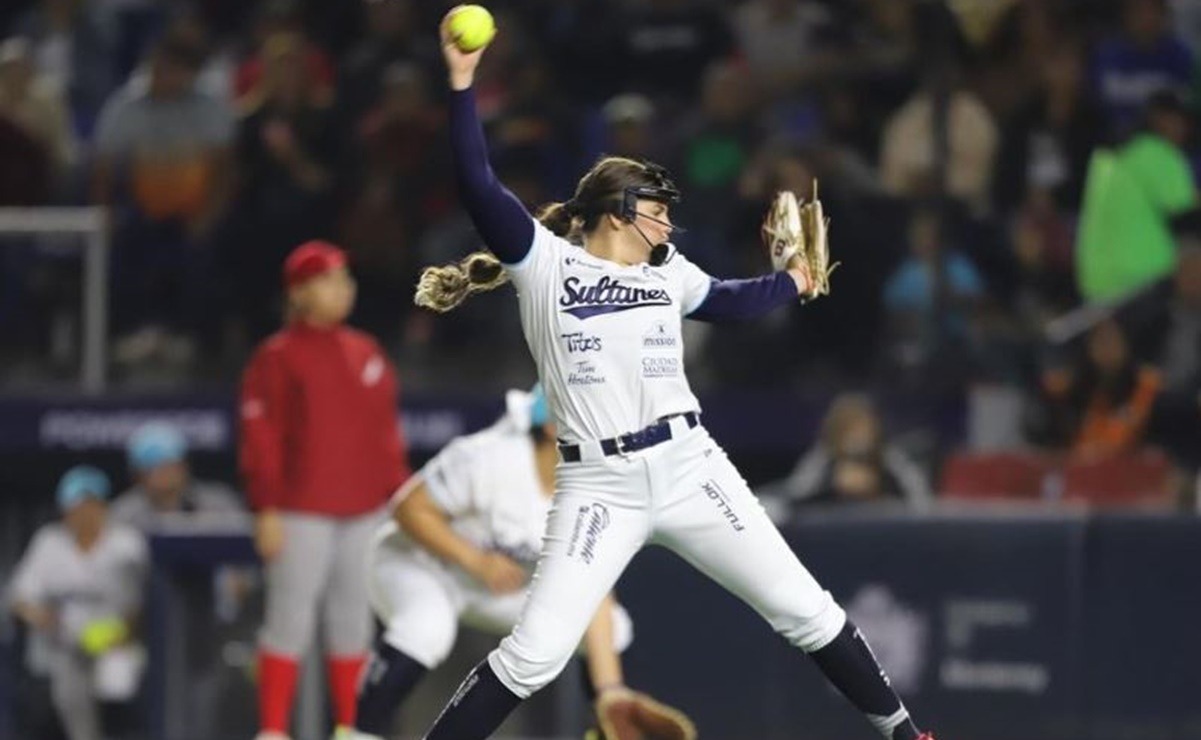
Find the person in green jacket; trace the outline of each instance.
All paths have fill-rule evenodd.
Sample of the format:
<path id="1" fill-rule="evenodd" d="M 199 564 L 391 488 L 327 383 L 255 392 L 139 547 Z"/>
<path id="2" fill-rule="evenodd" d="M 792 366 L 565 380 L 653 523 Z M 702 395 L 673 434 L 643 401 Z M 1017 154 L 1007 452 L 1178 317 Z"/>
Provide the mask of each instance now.
<path id="1" fill-rule="evenodd" d="M 1192 129 L 1192 115 L 1186 103 L 1173 91 L 1161 91 L 1152 96 L 1145 112 L 1146 128 L 1117 149 L 1097 149 L 1090 159 L 1076 250 L 1077 283 L 1081 294 L 1088 301 L 1118 301 L 1172 275 L 1177 263 L 1177 231 L 1191 228 L 1199 220 L 1197 190 L 1184 147 Z"/>

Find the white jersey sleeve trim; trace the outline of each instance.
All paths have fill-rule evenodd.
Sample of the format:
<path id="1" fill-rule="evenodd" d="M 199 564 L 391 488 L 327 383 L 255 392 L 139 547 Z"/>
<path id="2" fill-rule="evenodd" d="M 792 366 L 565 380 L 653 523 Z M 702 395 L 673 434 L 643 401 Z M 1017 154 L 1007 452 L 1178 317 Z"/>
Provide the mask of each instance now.
<path id="1" fill-rule="evenodd" d="M 682 316 L 687 316 L 696 311 L 708 296 L 712 289 L 714 278 L 677 251 L 673 245 L 669 245 L 671 250 L 667 264 L 677 272 L 682 299 L 692 298 L 686 303 L 681 303 Z"/>
<path id="2" fill-rule="evenodd" d="M 534 227 L 530 243 L 523 257 L 518 261 L 514 263 L 508 263 L 501 261 L 502 266 L 506 269 L 512 271 L 522 271 L 536 254 L 536 250 L 540 248 L 540 244 L 546 241 L 545 237 L 557 238 L 542 223 L 534 219 L 533 221 Z"/>
<path id="3" fill-rule="evenodd" d="M 685 317 L 689 316 L 702 306 L 712 289 L 713 283 L 714 281 L 711 279 L 708 287 L 702 295 L 700 295 L 699 300 L 694 301 L 694 305 L 687 307 L 684 312 Z"/>
<path id="4" fill-rule="evenodd" d="M 533 255 L 534 250 L 537 244 L 536 236 L 529 245 L 525 254 L 518 262 L 512 263 L 508 263 L 498 259 L 505 269 L 519 271 L 528 263 Z"/>

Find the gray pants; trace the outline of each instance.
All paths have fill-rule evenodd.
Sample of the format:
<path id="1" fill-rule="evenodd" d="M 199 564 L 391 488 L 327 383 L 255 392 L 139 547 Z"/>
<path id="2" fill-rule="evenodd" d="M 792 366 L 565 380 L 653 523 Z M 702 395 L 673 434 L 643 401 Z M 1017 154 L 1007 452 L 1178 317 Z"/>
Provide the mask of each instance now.
<path id="1" fill-rule="evenodd" d="M 371 635 L 371 619 L 368 601 L 366 563 L 372 535 L 382 518 L 379 511 L 352 519 L 291 512 L 283 514 L 284 542 L 282 552 L 265 568 L 266 590 L 265 622 L 259 636 L 260 645 L 266 652 L 299 659 L 311 645 L 319 611 L 326 655 L 344 656 L 363 654 L 369 649 Z"/>
<path id="2" fill-rule="evenodd" d="M 98 740 L 102 739 L 99 705 L 92 686 L 92 667 L 89 660 L 66 651 L 54 656 L 50 666 L 50 685 L 52 701 L 64 731 L 70 740 Z"/>

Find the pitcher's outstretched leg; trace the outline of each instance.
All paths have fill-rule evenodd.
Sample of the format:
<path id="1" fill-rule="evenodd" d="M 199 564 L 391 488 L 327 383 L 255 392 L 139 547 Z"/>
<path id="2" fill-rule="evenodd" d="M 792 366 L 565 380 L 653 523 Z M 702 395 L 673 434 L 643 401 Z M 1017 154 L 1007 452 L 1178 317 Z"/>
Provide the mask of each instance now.
<path id="1" fill-rule="evenodd" d="M 425 740 L 486 740 L 520 703 L 522 699 L 505 687 L 496 676 L 486 659 L 478 665 L 466 678 L 426 736 Z"/>
<path id="2" fill-rule="evenodd" d="M 920 734 L 859 630 L 848 619 L 843 628 L 831 642 L 809 654 L 830 682 L 861 711 L 883 736 L 889 740 L 918 740 Z"/>

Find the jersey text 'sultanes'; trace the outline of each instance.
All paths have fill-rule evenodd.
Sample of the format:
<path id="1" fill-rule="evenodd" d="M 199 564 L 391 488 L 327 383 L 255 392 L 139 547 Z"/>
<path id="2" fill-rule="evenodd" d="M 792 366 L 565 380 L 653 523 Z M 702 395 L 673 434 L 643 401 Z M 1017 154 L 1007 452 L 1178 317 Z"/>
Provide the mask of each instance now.
<path id="1" fill-rule="evenodd" d="M 523 261 L 507 267 L 518 292 L 524 334 L 556 415 L 559 438 L 571 442 L 608 438 L 642 428 L 663 417 L 699 409 L 684 373 L 682 319 L 707 297 L 712 278 L 673 249 L 663 265 L 621 265 L 594 257 L 537 224 L 532 244 Z"/>

